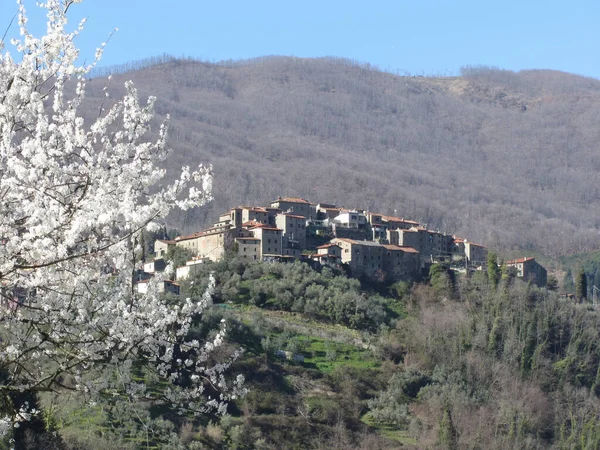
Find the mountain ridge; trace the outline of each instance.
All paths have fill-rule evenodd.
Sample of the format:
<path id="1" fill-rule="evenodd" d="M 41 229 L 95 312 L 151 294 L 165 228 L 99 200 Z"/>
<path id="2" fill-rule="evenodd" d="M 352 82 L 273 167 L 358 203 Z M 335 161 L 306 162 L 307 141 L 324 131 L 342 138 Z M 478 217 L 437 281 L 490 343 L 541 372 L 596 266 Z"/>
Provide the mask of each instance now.
<path id="1" fill-rule="evenodd" d="M 464 68 L 461 76 L 440 78 L 395 75 L 340 58 L 305 59 L 292 57 L 268 57 L 247 61 L 219 64 L 164 58 L 164 62 L 113 75 L 110 90 L 117 97 L 124 80 L 132 78 L 141 95 L 157 95 L 157 123 L 170 114 L 170 146 L 175 150 L 166 165 L 171 178 L 180 165 L 211 161 L 215 168 L 215 203 L 197 211 L 172 218 L 171 223 L 185 231 L 194 231 L 215 220 L 218 214 L 234 204 L 260 204 L 288 194 L 347 206 L 351 205 L 414 219 L 440 230 L 469 236 L 493 248 L 536 249 L 553 256 L 600 248 L 599 221 L 592 212 L 598 204 L 599 132 L 594 123 L 600 108 L 600 81 L 561 72 L 536 70 L 516 72 L 484 67 Z M 97 76 L 90 81 L 87 96 L 93 112 L 100 103 L 106 80 Z"/>

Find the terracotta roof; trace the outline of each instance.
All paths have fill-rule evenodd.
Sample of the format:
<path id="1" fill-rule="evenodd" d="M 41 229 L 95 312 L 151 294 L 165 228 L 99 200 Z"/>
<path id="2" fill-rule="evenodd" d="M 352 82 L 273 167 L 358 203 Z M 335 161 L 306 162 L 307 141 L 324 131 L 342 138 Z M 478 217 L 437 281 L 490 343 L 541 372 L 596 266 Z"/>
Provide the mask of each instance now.
<path id="1" fill-rule="evenodd" d="M 282 213 L 282 215 L 293 218 L 306 219 L 306 217 L 301 215 L 297 215 L 288 213 Z"/>
<path id="2" fill-rule="evenodd" d="M 335 237 L 336 241 L 340 241 L 352 244 L 357 244 L 357 241 L 347 238 L 336 238 Z"/>
<path id="3" fill-rule="evenodd" d="M 259 238 L 251 237 L 239 237 L 235 238 L 236 241 L 241 240 L 247 240 L 260 241 L 260 239 Z"/>
<path id="4" fill-rule="evenodd" d="M 400 246 L 405 252 L 410 253 L 420 253 L 419 251 L 412 247 L 408 246 Z"/>
<path id="5" fill-rule="evenodd" d="M 527 261 L 534 260 L 536 259 L 533 257 L 522 257 L 524 258 L 519 258 L 512 260 L 510 260 L 506 261 L 506 265 L 511 264 L 523 263 Z"/>
<path id="6" fill-rule="evenodd" d="M 412 247 L 404 246 L 399 246 L 391 244 L 382 244 L 382 246 L 389 250 L 403 251 L 405 253 L 421 253 Z"/>
<path id="7" fill-rule="evenodd" d="M 177 242 L 174 240 L 169 240 L 161 239 L 157 239 L 157 241 L 166 243 L 167 244 L 174 244 Z"/>
<path id="8" fill-rule="evenodd" d="M 396 251 L 404 251 L 401 247 L 393 244 L 382 244 L 383 247 L 389 250 Z"/>
<path id="9" fill-rule="evenodd" d="M 242 225 L 244 227 L 259 227 L 265 225 L 255 220 L 251 220 L 251 221 L 244 222 Z"/>
<path id="10" fill-rule="evenodd" d="M 276 200 L 271 203 L 281 202 L 296 203 L 311 204 L 306 199 L 300 198 L 290 197 L 286 197 L 288 198 L 279 198 Z"/>
<path id="11" fill-rule="evenodd" d="M 339 248 L 339 245 L 334 243 L 328 243 L 317 247 L 317 249 L 324 248 L 328 248 L 334 246 L 338 246 Z"/>
<path id="12" fill-rule="evenodd" d="M 178 242 L 183 240 L 187 240 L 192 239 L 206 235 L 222 232 L 230 229 L 232 227 L 229 225 L 223 225 L 225 226 L 213 227 L 185 236 L 180 236 L 175 238 L 175 241 Z"/>
<path id="13" fill-rule="evenodd" d="M 251 224 L 247 226 L 251 227 L 253 229 L 257 228 L 265 230 L 270 230 L 283 231 L 283 230 L 269 225 L 256 222 L 256 224 L 252 224 L 251 222 L 248 222 L 243 225 L 244 226 L 248 225 L 246 224 Z"/>
<path id="14" fill-rule="evenodd" d="M 382 245 L 377 242 L 362 240 L 355 240 L 347 238 L 335 238 L 336 241 L 341 241 L 356 245 L 366 246 L 373 247 L 379 247 Z"/>
<path id="15" fill-rule="evenodd" d="M 485 248 L 483 245 L 478 244 L 471 242 L 470 242 L 467 240 L 465 240 L 465 244 L 468 244 L 472 246 L 480 247 Z"/>
<path id="16" fill-rule="evenodd" d="M 412 224 L 419 225 L 419 222 L 414 221 L 402 218 L 399 218 L 391 216 L 381 215 L 382 218 L 390 222 L 397 222 L 408 223 Z"/>
<path id="17" fill-rule="evenodd" d="M 199 237 L 203 235 L 205 233 L 201 231 L 202 232 L 197 232 L 190 235 L 184 236 L 179 236 L 175 238 L 175 241 L 179 242 L 179 241 L 191 239 Z"/>

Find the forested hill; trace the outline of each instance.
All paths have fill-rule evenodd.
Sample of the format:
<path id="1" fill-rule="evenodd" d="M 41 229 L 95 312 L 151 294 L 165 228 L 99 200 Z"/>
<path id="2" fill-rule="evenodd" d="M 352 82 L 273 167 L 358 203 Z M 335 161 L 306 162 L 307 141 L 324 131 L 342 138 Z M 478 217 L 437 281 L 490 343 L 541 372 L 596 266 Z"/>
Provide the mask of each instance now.
<path id="1" fill-rule="evenodd" d="M 171 114 L 170 145 L 175 149 L 168 163 L 172 171 L 181 165 L 209 161 L 215 165 L 215 200 L 210 207 L 173 219 L 172 225 L 191 232 L 215 220 L 219 213 L 236 204 L 264 204 L 280 195 L 291 195 L 348 207 L 357 207 L 419 220 L 432 228 L 465 236 L 492 247 L 537 249 L 550 256 L 600 248 L 599 184 L 600 176 L 600 81 L 559 72 L 535 70 L 516 73 L 488 68 L 464 69 L 461 77 L 420 77 L 392 75 L 342 59 L 304 59 L 288 57 L 268 57 L 247 61 L 216 65 L 172 58 L 157 59 L 155 64 L 132 64 L 129 71 L 119 71 L 110 82 L 111 95 L 116 96 L 126 79 L 132 79 L 142 96 L 157 95 L 158 121 Z M 106 79 L 98 75 L 89 84 L 90 113 L 103 98 Z"/>

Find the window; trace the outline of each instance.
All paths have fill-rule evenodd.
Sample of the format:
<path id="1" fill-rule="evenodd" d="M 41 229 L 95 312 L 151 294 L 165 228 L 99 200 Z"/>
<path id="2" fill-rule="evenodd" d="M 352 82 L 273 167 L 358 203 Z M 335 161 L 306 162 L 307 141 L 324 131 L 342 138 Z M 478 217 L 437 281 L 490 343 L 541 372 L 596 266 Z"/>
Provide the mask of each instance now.
<path id="1" fill-rule="evenodd" d="M 270 237 L 267 241 L 268 241 L 269 244 L 271 241 Z"/>
<path id="2" fill-rule="evenodd" d="M 246 247 L 245 248 L 244 246 L 243 251 L 246 252 Z"/>

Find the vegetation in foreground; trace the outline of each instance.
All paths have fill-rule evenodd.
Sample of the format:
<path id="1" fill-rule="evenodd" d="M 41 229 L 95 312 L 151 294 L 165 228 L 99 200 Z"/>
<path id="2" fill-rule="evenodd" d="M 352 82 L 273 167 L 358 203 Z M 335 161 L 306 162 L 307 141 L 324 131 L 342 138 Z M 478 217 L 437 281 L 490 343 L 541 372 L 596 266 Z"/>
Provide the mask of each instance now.
<path id="1" fill-rule="evenodd" d="M 429 282 L 417 285 L 366 286 L 328 268 L 319 273 L 302 264 L 261 264 L 229 259 L 205 267 L 217 277 L 216 305 L 190 331 L 197 338 L 207 338 L 223 317 L 229 324 L 229 350 L 241 346 L 245 352 L 235 369 L 245 374 L 249 395 L 230 404 L 227 416 L 183 417 L 163 405 L 149 405 L 118 398 L 107 398 L 92 407 L 63 396 L 42 396 L 46 425 L 57 432 L 65 449 L 151 449 L 296 449 L 313 448 L 364 449 L 420 448 L 443 449 L 494 449 L 517 448 L 595 449 L 600 447 L 600 316 L 589 304 L 575 304 L 551 291 L 539 289 L 502 273 L 477 273 L 455 280 L 444 268 L 433 266 Z M 202 290 L 205 276 L 200 274 L 184 286 L 189 294 Z M 135 375 L 152 384 L 142 370 Z"/>

